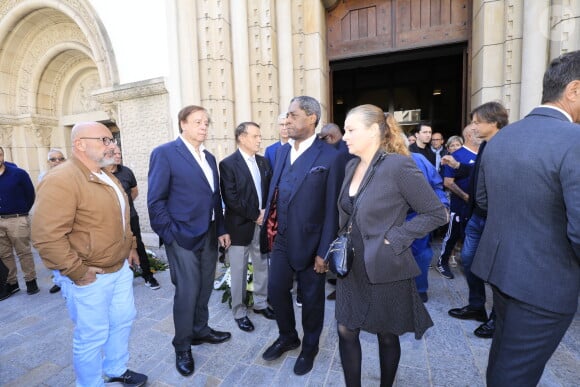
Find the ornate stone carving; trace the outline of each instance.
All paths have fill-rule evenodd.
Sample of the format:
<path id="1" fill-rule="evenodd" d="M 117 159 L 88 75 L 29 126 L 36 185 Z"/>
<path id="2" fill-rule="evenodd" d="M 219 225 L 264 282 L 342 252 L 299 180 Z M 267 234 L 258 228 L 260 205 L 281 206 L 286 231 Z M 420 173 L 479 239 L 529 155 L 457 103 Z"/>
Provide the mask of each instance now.
<path id="1" fill-rule="evenodd" d="M 0 146 L 4 146 L 8 147 L 11 146 L 12 142 L 12 138 L 13 128 L 11 125 L 0 125 Z"/>
<path id="2" fill-rule="evenodd" d="M 35 145 L 38 147 L 50 147 L 50 141 L 52 133 L 52 127 L 33 125 L 25 125 L 24 127 L 27 132 L 32 136 L 35 141 Z"/>
<path id="3" fill-rule="evenodd" d="M 167 94 L 164 78 L 155 78 L 153 79 L 136 82 L 95 90 L 92 94 L 96 101 L 102 104 L 120 101 L 129 100 L 163 94 Z"/>
<path id="4" fill-rule="evenodd" d="M 98 75 L 95 73 L 90 75 L 81 81 L 78 86 L 77 90 L 73 91 L 75 96 L 73 100 L 72 107 L 72 113 L 77 114 L 85 112 L 95 111 L 100 109 L 99 103 L 93 98 L 92 94 L 94 90 L 98 89 L 100 85 L 99 82 Z"/>

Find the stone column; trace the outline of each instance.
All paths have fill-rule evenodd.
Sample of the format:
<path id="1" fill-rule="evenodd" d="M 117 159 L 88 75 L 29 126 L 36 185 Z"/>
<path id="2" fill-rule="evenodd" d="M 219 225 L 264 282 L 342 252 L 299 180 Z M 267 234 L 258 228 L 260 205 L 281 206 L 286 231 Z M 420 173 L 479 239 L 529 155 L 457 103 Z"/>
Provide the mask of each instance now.
<path id="1" fill-rule="evenodd" d="M 232 46 L 233 66 L 235 70 L 234 75 L 234 106 L 235 110 L 233 126 L 245 121 L 252 121 L 251 96 L 250 79 L 250 66 L 249 55 L 248 32 L 248 13 L 246 1 L 238 1 L 234 0 L 230 2 L 231 11 L 231 15 L 235 15 L 231 21 Z"/>
<path id="2" fill-rule="evenodd" d="M 197 34 L 198 26 L 196 3 L 188 0 L 167 1 L 168 35 L 168 40 L 170 59 L 170 69 L 167 81 L 168 87 L 173 92 L 169 94 L 170 114 L 174 135 L 178 134 L 177 114 L 182 107 L 192 104 L 200 105 L 201 101 L 199 54 Z"/>
<path id="3" fill-rule="evenodd" d="M 522 45 L 522 70 L 521 75 L 522 79 L 520 97 L 520 116 L 525 115 L 541 102 L 542 88 L 542 80 L 548 61 L 548 56 L 549 44 L 548 39 L 549 35 L 550 9 L 550 0 L 535 0 L 533 1 L 525 1 L 525 6 L 523 12 L 523 35 L 525 38 Z"/>
<path id="4" fill-rule="evenodd" d="M 505 4 L 504 0 L 490 2 L 480 2 L 478 7 L 474 3 L 473 16 L 472 57 L 471 102 L 472 108 L 489 101 L 494 100 L 501 101 L 504 76 Z"/>
<path id="5" fill-rule="evenodd" d="M 293 29 L 293 51 L 295 59 L 294 81 L 295 95 L 309 95 L 319 100 L 322 108 L 321 122 L 326 122 L 328 118 L 328 107 L 329 98 L 328 61 L 326 55 L 326 25 L 324 4 L 320 1 L 306 1 L 292 1 Z"/>
<path id="6" fill-rule="evenodd" d="M 276 5 L 277 39 L 278 57 L 278 74 L 280 113 L 285 112 L 292 97 L 294 97 L 293 72 L 293 63 L 294 57 L 293 53 L 292 24 L 293 17 L 291 0 L 277 0 Z M 278 140 L 278 128 L 276 128 L 276 135 L 274 141 Z"/>
<path id="7" fill-rule="evenodd" d="M 552 24 L 550 34 L 550 60 L 555 58 L 564 53 L 574 51 L 580 49 L 580 1 L 560 0 L 552 0 L 552 6 L 550 7 Z"/>

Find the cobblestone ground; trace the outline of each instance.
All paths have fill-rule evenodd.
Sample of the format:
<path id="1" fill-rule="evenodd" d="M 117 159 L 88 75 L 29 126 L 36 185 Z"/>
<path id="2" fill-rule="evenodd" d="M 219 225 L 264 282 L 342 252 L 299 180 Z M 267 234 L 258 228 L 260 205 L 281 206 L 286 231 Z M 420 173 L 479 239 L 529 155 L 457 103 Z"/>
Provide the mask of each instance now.
<path id="1" fill-rule="evenodd" d="M 338 350 L 334 316 L 334 301 L 326 301 L 325 323 L 320 342 L 320 350 L 312 372 L 304 376 L 295 376 L 292 369 L 300 350 L 291 351 L 272 363 L 262 360 L 261 354 L 277 337 L 276 324 L 259 315 L 249 314 L 257 329 L 253 333 L 245 333 L 237 328 L 227 304 L 221 304 L 222 291 L 214 291 L 210 303 L 210 324 L 213 328 L 232 332 L 232 340 L 220 345 L 204 345 L 192 347 L 196 368 L 193 376 L 185 378 L 178 374 L 174 366 L 172 307 L 173 287 L 170 282 L 169 271 L 156 274 L 162 288 L 154 292 L 145 286 L 142 279 L 135 279 L 134 285 L 138 316 L 134 324 L 130 344 L 130 369 L 148 374 L 150 386 L 344 386 Z M 0 304 L 0 386 L 74 386 L 74 372 L 72 366 L 72 325 L 60 294 L 49 294 L 48 290 L 52 285 L 49 272 L 36 257 L 40 294 L 27 296 L 22 278 L 20 284 L 22 290 Z M 402 355 L 396 381 L 396 386 L 485 386 L 484 377 L 490 340 L 480 339 L 472 334 L 478 322 L 456 320 L 447 315 L 448 308 L 465 306 L 467 297 L 466 283 L 459 269 L 454 268 L 455 280 L 445 280 L 433 268 L 429 274 L 430 283 L 428 309 L 435 324 L 419 342 L 408 333 L 401 338 Z M 580 379 L 580 314 L 577 313 L 572 325 L 545 370 L 540 386 L 577 386 Z M 363 350 L 363 386 L 379 386 L 379 378 L 378 353 L 375 336 L 363 333 L 361 339 Z M 300 309 L 296 308 L 297 320 L 300 321 Z M 327 284 L 327 293 L 332 292 L 332 286 Z M 164 260 L 164 252 L 160 251 L 159 256 Z"/>

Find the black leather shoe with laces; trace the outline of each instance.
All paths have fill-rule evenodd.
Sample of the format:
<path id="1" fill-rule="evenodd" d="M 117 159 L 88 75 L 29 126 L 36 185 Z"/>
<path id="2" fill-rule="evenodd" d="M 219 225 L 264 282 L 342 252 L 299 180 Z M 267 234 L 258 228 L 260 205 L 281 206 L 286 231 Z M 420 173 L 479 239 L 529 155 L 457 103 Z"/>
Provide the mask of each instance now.
<path id="1" fill-rule="evenodd" d="M 107 376 L 104 378 L 106 383 L 121 383 L 127 387 L 139 387 L 143 385 L 147 382 L 148 377 L 143 374 L 137 373 L 128 369 L 121 376 L 115 377 L 111 377 Z"/>

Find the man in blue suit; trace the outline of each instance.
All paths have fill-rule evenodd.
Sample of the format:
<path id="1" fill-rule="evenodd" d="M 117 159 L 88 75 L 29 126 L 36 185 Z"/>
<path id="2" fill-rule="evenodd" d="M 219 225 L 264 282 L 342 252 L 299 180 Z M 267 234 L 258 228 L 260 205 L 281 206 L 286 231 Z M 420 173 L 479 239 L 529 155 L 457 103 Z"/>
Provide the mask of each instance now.
<path id="1" fill-rule="evenodd" d="M 264 156 L 272 167 L 275 165 L 275 161 L 277 152 L 280 147 L 288 142 L 288 132 L 286 128 L 286 113 L 281 113 L 278 117 L 277 121 L 279 130 L 280 141 L 270 145 L 271 146 L 266 147 Z"/>
<path id="2" fill-rule="evenodd" d="M 206 343 L 217 344 L 230 339 L 231 333 L 215 331 L 208 326 L 208 303 L 212 291 L 218 252 L 218 243 L 226 249 L 230 246 L 230 238 L 225 230 L 216 158 L 204 148 L 204 144 L 210 123 L 206 108 L 191 105 L 184 108 L 177 114 L 181 134 L 176 140 L 157 147 L 151 154 L 148 181 L 148 204 L 151 226 L 165 245 L 170 267 L 171 280 L 175 287 L 173 315 L 175 328 L 173 343 L 176 353 L 176 369 L 186 377 L 194 372 L 194 364 L 190 346 Z"/>
<path id="3" fill-rule="evenodd" d="M 337 198 L 344 174 L 344 159 L 334 147 L 319 139 L 314 132 L 322 113 L 318 101 L 308 95 L 292 98 L 288 111 L 287 126 L 290 141 L 278 150 L 265 213 L 266 217 L 262 232 L 263 236 L 268 238 L 268 245 L 271 251 L 268 294 L 276 315 L 279 337 L 263 354 L 263 358 L 268 361 L 277 359 L 285 352 L 299 347 L 301 343 L 297 333 L 291 291 L 295 272 L 303 298 L 302 319 L 304 334 L 301 351 L 294 368 L 295 374 L 302 375 L 311 371 L 318 350 L 319 338 L 323 327 L 325 274 L 327 269 L 323 258 L 330 244 L 336 236 L 338 225 Z"/>
<path id="4" fill-rule="evenodd" d="M 580 70 L 580 51 L 573 51 L 552 61 L 544 75 L 542 104 L 521 120 L 505 127 L 495 135 L 487 145 L 481 161 L 477 189 L 477 205 L 487 212 L 486 224 L 472 265 L 472 272 L 492 286 L 496 320 L 496 327 L 490 351 L 487 372 L 487 386 L 536 386 L 548 361 L 570 325 L 577 310 L 580 290 L 580 159 Z"/>

